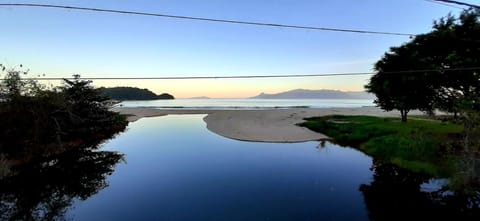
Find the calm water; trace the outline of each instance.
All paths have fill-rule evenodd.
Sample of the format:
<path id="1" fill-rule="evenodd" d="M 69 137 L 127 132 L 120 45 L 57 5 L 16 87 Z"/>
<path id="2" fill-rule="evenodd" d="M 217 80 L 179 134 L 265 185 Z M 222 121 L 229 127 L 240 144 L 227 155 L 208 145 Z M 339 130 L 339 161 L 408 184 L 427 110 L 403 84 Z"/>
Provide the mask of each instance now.
<path id="1" fill-rule="evenodd" d="M 74 210 L 69 213 L 77 220 L 319 220 L 368 220 L 368 215 L 358 186 L 372 182 L 372 173 L 369 169 L 372 164 L 371 158 L 355 150 L 328 144 L 323 148 L 318 148 L 319 142 L 310 142 L 291 144 L 257 143 L 232 140 L 213 134 L 206 129 L 201 115 L 192 116 L 171 116 L 141 120 L 131 125 L 128 131 L 106 145 L 104 149 L 119 151 L 125 154 L 126 163 L 117 165 L 114 173 L 108 178 L 109 187 L 85 201 L 76 201 Z"/>
<path id="2" fill-rule="evenodd" d="M 174 100 L 163 100 L 141 101 L 125 101 L 120 104 L 126 107 L 144 107 L 164 109 L 174 109 L 178 108 L 187 109 L 273 109 L 296 108 L 303 108 L 307 107 L 312 108 L 329 108 L 342 107 L 344 108 L 355 107 L 374 106 L 373 100 L 367 99 L 176 99 Z"/>
<path id="3" fill-rule="evenodd" d="M 53 218 L 79 220 L 295 220 L 425 220 L 451 218 L 458 220 L 478 220 L 479 210 L 470 198 L 455 197 L 451 191 L 438 188 L 444 182 L 424 175 L 413 173 L 371 158 L 355 149 L 336 146 L 330 143 L 310 142 L 288 144 L 247 142 L 228 139 L 207 131 L 202 119 L 204 115 L 176 115 L 154 118 L 145 118 L 131 124 L 128 130 L 106 143 L 100 151 L 87 151 L 79 153 L 70 153 L 57 159 L 25 168 L 18 175 L 0 182 L 0 220 L 49 220 Z"/>

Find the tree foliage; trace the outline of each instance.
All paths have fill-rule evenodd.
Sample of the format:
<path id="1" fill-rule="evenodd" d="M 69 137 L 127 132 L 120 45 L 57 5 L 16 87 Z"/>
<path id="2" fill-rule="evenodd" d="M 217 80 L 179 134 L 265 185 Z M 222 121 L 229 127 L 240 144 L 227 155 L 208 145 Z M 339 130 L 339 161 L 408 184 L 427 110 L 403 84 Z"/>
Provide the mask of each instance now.
<path id="1" fill-rule="evenodd" d="M 394 47 L 390 48 L 390 52 L 385 53 L 382 59 L 376 63 L 374 68 L 377 72 L 370 80 L 370 82 L 365 86 L 368 92 L 374 93 L 377 97 L 374 102 L 383 109 L 389 111 L 396 109 L 400 111 L 402 116 L 402 121 L 406 121 L 408 112 L 411 110 L 418 109 L 426 111 L 430 111 L 433 105 L 432 101 L 434 96 L 434 91 L 432 87 L 425 84 L 428 80 L 431 74 L 427 72 L 420 72 L 410 73 L 409 71 L 425 69 L 425 65 L 421 62 L 414 44 L 410 42 L 398 47 Z"/>
<path id="2" fill-rule="evenodd" d="M 437 94 L 436 101 L 436 107 L 449 112 L 465 112 L 461 109 L 471 110 L 476 108 L 474 104 L 476 99 L 480 96 L 480 57 L 480 10 L 464 11 L 457 19 L 450 15 L 434 23 L 433 31 L 426 35 L 422 36 L 419 50 L 426 61 L 434 65 L 437 70 L 434 85 Z M 466 68 L 468 70 L 455 70 Z M 446 69 L 453 69 L 447 71 Z"/>
<path id="3" fill-rule="evenodd" d="M 436 108 L 453 113 L 462 113 L 466 110 L 478 109 L 478 97 L 480 97 L 480 53 L 480 10 L 469 9 L 462 12 L 458 19 L 451 15 L 434 22 L 433 28 L 431 32 L 417 36 L 408 42 L 398 47 L 393 47 L 375 64 L 374 68 L 377 73 L 371 78 L 369 83 L 365 86 L 367 90 L 377 96 L 375 103 L 383 109 L 388 111 L 396 109 L 401 111 L 403 120 L 406 121 L 408 110 L 417 109 L 425 111 L 430 111 Z"/>
<path id="4" fill-rule="evenodd" d="M 109 111 L 103 101 L 107 99 L 100 95 L 99 91 L 91 86 L 91 81 L 81 80 L 79 76 L 75 76 L 74 80 L 64 80 L 64 86 L 48 90 L 35 81 L 24 81 L 21 77 L 22 72 L 13 70 L 5 70 L 4 79 L 0 85 L 0 132 L 0 153 L 8 158 L 20 158 L 25 160 L 57 154 L 67 149 L 77 147 L 81 144 L 93 144 L 111 136 L 125 128 L 127 123 L 124 117 Z"/>
<path id="5" fill-rule="evenodd" d="M 22 75 L 27 75 L 29 70 L 18 70 L 13 68 L 8 70 L 4 65 L 0 64 L 0 73 L 5 72 L 5 76 L 3 80 L 4 81 L 0 81 L 0 100 L 7 101 L 13 101 L 17 99 L 21 99 L 24 96 L 34 96 L 40 92 L 44 87 L 35 81 L 31 80 L 22 80 Z M 21 64 L 19 68 L 22 68 Z"/>

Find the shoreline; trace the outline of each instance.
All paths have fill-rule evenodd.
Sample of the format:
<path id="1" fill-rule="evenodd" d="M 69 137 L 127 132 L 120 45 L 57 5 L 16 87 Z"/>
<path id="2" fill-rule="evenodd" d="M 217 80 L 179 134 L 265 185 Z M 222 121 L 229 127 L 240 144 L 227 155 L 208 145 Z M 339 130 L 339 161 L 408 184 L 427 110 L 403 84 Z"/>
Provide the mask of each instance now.
<path id="1" fill-rule="evenodd" d="M 219 110 L 205 109 L 191 110 L 169 109 L 137 108 L 115 107 L 110 110 L 126 115 L 129 122 L 134 122 L 142 118 L 149 117 L 156 117 L 168 115 L 199 114 L 208 114 L 203 119 L 207 125 L 207 129 L 214 133 L 228 138 L 245 141 L 264 142 L 277 142 L 281 143 L 300 142 L 324 140 L 330 138 L 322 134 L 312 131 L 304 127 L 297 126 L 298 123 L 304 122 L 303 118 L 331 115 L 361 115 L 385 117 L 396 117 L 400 116 L 397 111 L 386 112 L 376 107 L 342 108 L 306 108 L 284 109 L 243 110 Z M 416 111 L 412 111 L 411 115 L 423 115 L 423 113 Z"/>

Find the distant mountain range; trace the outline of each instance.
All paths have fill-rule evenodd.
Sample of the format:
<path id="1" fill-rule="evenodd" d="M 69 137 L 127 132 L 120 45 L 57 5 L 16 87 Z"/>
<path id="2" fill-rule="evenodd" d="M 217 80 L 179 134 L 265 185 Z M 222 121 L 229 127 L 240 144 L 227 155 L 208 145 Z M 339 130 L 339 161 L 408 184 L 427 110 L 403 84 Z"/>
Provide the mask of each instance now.
<path id="1" fill-rule="evenodd" d="M 336 90 L 314 90 L 300 89 L 297 89 L 284 92 L 273 94 L 262 93 L 258 95 L 250 98 L 255 99 L 375 99 L 374 95 L 366 92 L 361 91 L 357 92 L 348 92 Z"/>

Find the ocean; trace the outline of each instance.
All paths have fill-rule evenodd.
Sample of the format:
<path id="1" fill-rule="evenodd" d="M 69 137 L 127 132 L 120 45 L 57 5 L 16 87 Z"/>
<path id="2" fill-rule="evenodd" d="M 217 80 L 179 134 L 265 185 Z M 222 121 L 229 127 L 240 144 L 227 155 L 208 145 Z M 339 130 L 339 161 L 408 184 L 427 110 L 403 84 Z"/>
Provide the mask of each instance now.
<path id="1" fill-rule="evenodd" d="M 235 110 L 240 109 L 245 110 L 268 109 L 280 109 L 303 108 L 346 108 L 369 107 L 374 106 L 373 100 L 369 99 L 176 99 L 174 100 L 159 100 L 137 101 L 125 101 L 116 105 L 126 107 L 139 107 L 161 109 L 196 109 Z"/>

